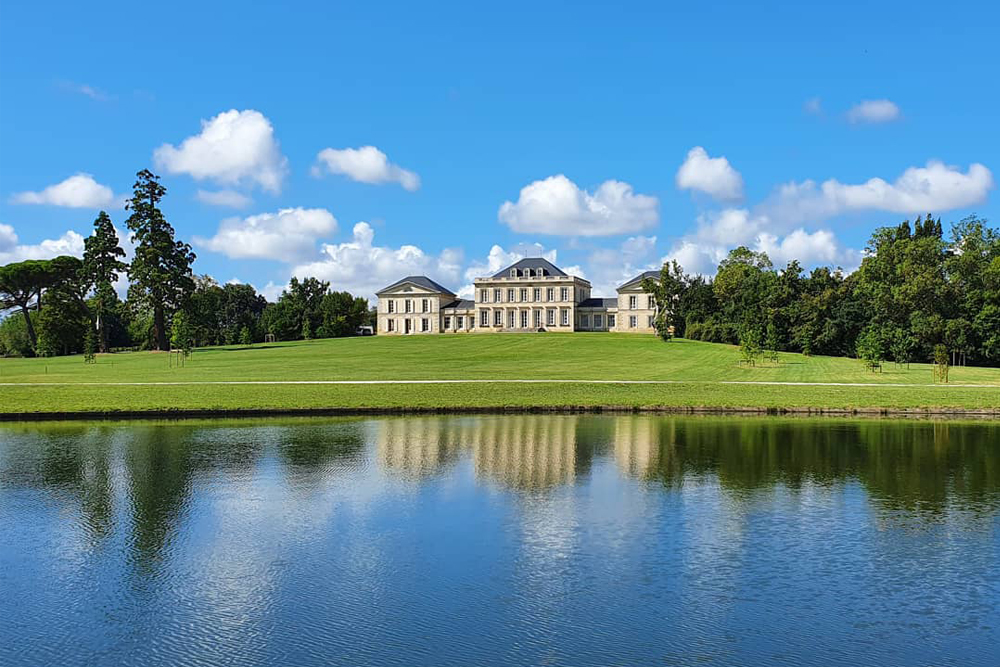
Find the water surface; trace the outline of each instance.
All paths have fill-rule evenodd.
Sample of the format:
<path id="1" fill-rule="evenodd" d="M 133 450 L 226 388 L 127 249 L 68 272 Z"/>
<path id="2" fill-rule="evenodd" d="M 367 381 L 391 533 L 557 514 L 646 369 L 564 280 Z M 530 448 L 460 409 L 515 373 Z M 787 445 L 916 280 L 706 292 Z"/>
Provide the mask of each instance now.
<path id="1" fill-rule="evenodd" d="M 996 665 L 1000 647 L 1000 423 L 976 423 L 630 416 L 478 416 L 418 418 L 38 424 L 0 426 L 0 664 L 413 665 Z"/>

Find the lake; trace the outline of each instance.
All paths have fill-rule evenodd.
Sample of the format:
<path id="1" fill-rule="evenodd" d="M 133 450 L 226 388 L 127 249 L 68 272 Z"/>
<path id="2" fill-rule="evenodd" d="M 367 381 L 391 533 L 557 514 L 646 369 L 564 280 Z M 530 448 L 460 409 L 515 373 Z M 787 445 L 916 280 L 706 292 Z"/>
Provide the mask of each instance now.
<path id="1" fill-rule="evenodd" d="M 778 665 L 997 665 L 1000 658 L 1000 422 L 568 415 L 16 424 L 0 425 L 0 665 Z"/>

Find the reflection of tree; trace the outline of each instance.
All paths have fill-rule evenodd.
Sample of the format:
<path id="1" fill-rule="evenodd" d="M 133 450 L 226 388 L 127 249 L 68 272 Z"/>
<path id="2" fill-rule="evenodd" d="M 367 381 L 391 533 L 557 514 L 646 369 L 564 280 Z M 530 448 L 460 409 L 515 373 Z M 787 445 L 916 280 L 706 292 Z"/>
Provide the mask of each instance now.
<path id="1" fill-rule="evenodd" d="M 310 423 L 306 422 L 294 423 L 275 428 L 276 439 L 279 444 L 279 453 L 286 463 L 303 471 L 316 471 L 335 461 L 357 462 L 362 458 L 364 445 L 363 421 L 337 421 L 332 422 Z"/>
<path id="2" fill-rule="evenodd" d="M 6 484 L 45 488 L 77 506 L 91 540 L 100 540 L 107 536 L 112 529 L 113 495 L 111 475 L 109 428 L 72 424 L 46 424 L 20 430 L 16 442 L 9 443 L 5 452 L 6 464 L 0 475 Z"/>
<path id="3" fill-rule="evenodd" d="M 1000 428 L 991 423 L 953 425 L 946 423 L 899 421 L 835 421 L 715 418 L 666 418 L 644 423 L 644 418 L 621 418 L 641 421 L 620 425 L 615 447 L 617 460 L 627 474 L 658 480 L 671 488 L 682 485 L 686 476 L 716 476 L 723 488 L 742 492 L 769 488 L 779 483 L 791 489 L 800 489 L 806 483 L 829 484 L 855 478 L 864 484 L 872 495 L 891 506 L 941 512 L 951 496 L 958 495 L 967 501 L 994 504 L 1000 487 L 1000 456 L 993 444 L 1000 440 Z"/>

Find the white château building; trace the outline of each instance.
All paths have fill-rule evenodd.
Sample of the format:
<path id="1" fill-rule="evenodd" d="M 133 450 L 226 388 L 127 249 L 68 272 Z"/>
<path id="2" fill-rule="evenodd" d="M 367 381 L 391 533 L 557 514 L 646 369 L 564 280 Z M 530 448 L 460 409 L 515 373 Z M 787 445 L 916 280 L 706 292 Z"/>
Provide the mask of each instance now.
<path id="1" fill-rule="evenodd" d="M 426 276 L 408 276 L 377 292 L 377 329 L 379 334 L 414 334 L 427 333 L 529 331 L 601 331 L 653 333 L 656 305 L 652 295 L 642 291 L 641 281 L 646 277 L 659 278 L 658 271 L 644 272 L 617 288 L 617 298 L 591 297 L 591 284 L 585 279 L 567 274 L 547 260 L 540 258 L 523 259 L 493 275 L 474 279 L 474 300 L 459 299 L 455 293 Z"/>

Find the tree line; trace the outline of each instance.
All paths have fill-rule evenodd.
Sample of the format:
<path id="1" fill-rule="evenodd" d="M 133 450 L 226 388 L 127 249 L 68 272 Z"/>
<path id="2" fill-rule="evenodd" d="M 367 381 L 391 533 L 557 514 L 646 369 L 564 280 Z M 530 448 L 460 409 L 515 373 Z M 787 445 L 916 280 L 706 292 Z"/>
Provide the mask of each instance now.
<path id="1" fill-rule="evenodd" d="M 777 270 L 767 255 L 742 246 L 732 250 L 719 265 L 714 278 L 688 275 L 676 261 L 664 264 L 658 279 L 645 279 L 643 288 L 655 295 L 658 304 L 672 304 L 657 311 L 656 329 L 665 340 L 673 335 L 699 340 L 735 344 L 751 349 L 842 356 L 856 356 L 876 364 L 888 359 L 899 363 L 936 361 L 944 349 L 952 363 L 1000 366 L 1000 233 L 974 214 L 953 225 L 946 239 L 940 221 L 928 216 L 875 230 L 868 242 L 859 269 L 847 275 L 840 268 L 820 267 L 806 273 L 796 260 Z"/>
<path id="2" fill-rule="evenodd" d="M 180 241 L 159 207 L 167 191 L 154 173 L 147 170 L 138 172 L 131 199 L 127 200 L 125 225 L 135 246 L 135 255 L 128 264 L 110 216 L 103 210 L 97 215 L 91 235 L 85 239 L 83 259 L 65 255 L 48 260 L 28 260 L 0 266 L 0 310 L 8 313 L 0 323 L 0 356 L 50 356 L 83 353 L 88 356 L 123 348 L 162 350 L 224 344 L 252 345 L 272 335 L 276 340 L 288 340 L 348 336 L 374 320 L 366 299 L 343 292 L 331 291 L 329 283 L 315 278 L 293 279 L 275 303 L 270 303 L 249 284 L 218 284 L 210 275 L 196 276 L 191 269 L 196 257 L 189 244 Z M 126 299 L 122 301 L 114 285 L 122 276 L 129 281 Z"/>

